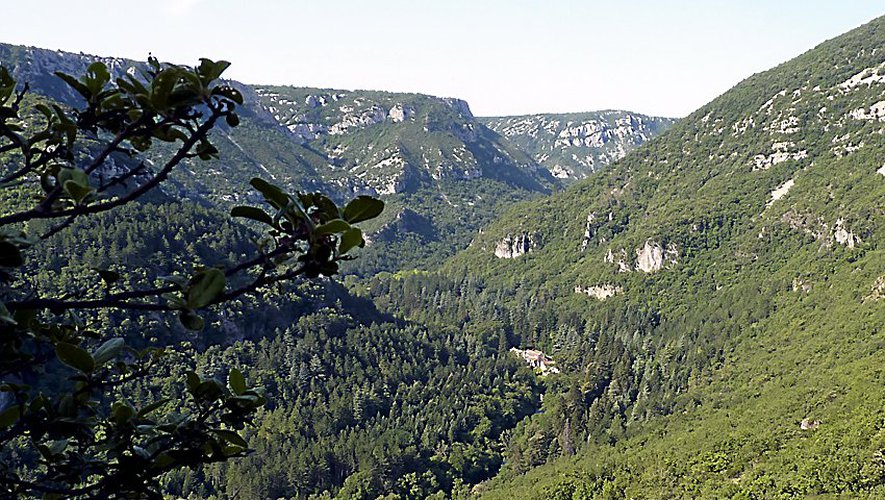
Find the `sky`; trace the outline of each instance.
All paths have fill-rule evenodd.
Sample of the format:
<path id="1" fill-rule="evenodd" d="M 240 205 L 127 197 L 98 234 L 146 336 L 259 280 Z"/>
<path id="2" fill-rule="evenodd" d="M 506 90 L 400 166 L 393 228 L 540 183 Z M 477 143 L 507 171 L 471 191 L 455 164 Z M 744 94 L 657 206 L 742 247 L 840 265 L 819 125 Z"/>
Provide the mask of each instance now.
<path id="1" fill-rule="evenodd" d="M 0 42 L 143 60 L 151 53 L 162 60 L 194 65 L 201 56 L 233 62 L 226 76 L 248 83 L 411 92 L 466 99 L 477 116 L 488 116 L 621 109 L 661 116 L 683 117 L 752 74 L 774 66 L 885 13 L 882 0 L 636 0 L 629 1 L 567 0 L 157 0 L 136 2 L 125 0 L 29 0 L 4 2 Z"/>

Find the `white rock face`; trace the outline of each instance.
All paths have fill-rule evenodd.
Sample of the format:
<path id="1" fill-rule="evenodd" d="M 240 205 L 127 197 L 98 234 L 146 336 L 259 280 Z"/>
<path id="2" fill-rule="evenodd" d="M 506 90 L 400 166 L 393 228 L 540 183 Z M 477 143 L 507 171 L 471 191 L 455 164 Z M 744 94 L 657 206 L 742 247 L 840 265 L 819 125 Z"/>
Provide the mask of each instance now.
<path id="1" fill-rule="evenodd" d="M 885 62 L 876 67 L 872 68 L 867 68 L 858 73 L 839 85 L 843 90 L 850 90 L 863 85 L 870 86 L 874 84 L 885 83 Z"/>
<path id="2" fill-rule="evenodd" d="M 402 122 L 409 119 L 413 117 L 415 112 L 414 109 L 409 106 L 404 106 L 401 104 L 396 104 L 390 109 L 388 113 L 388 117 L 395 123 Z"/>
<path id="3" fill-rule="evenodd" d="M 601 301 L 611 297 L 622 292 L 622 288 L 621 287 L 609 284 L 603 284 L 587 287 L 575 286 L 575 293 L 582 293 Z"/>
<path id="4" fill-rule="evenodd" d="M 587 216 L 585 228 L 585 232 L 582 241 L 581 252 L 585 251 L 592 239 L 595 233 L 594 223 L 596 219 L 596 214 L 592 212 Z M 609 249 L 609 254 L 611 251 Z"/>
<path id="5" fill-rule="evenodd" d="M 814 430 L 818 428 L 821 424 L 821 422 L 816 420 L 812 420 L 808 418 L 804 418 L 800 423 L 800 429 L 805 431 Z"/>
<path id="6" fill-rule="evenodd" d="M 636 259 L 635 268 L 646 273 L 651 273 L 656 272 L 663 268 L 664 262 L 664 250 L 658 243 L 652 240 L 647 240 L 642 248 L 636 249 L 637 258 Z"/>
<path id="7" fill-rule="evenodd" d="M 309 123 L 296 123 L 287 125 L 288 130 L 304 141 L 310 141 L 314 140 L 328 131 L 327 127 L 321 124 Z"/>
<path id="8" fill-rule="evenodd" d="M 877 173 L 883 176 L 885 176 L 885 165 L 882 166 L 882 167 L 877 170 Z"/>
<path id="9" fill-rule="evenodd" d="M 871 287 L 871 293 L 863 300 L 870 301 L 877 301 L 885 299 L 885 275 L 883 275 L 878 277 Z"/>
<path id="10" fill-rule="evenodd" d="M 457 112 L 464 117 L 472 118 L 473 116 L 471 111 L 467 102 L 463 100 L 455 98 L 443 98 L 444 102 Z"/>
<path id="11" fill-rule="evenodd" d="M 811 284 L 797 277 L 793 279 L 792 286 L 792 290 L 795 292 L 800 292 L 808 293 L 812 288 Z"/>
<path id="12" fill-rule="evenodd" d="M 616 264 L 618 267 L 618 273 L 626 273 L 631 271 L 631 268 L 629 264 L 627 264 L 627 258 L 628 258 L 626 250 L 622 249 L 617 253 L 617 260 L 615 255 L 610 248 L 604 258 L 604 262 Z"/>
<path id="13" fill-rule="evenodd" d="M 792 142 L 777 142 L 772 145 L 772 152 L 768 154 L 758 154 L 753 159 L 754 162 L 753 171 L 766 170 L 775 165 L 790 160 L 800 160 L 808 157 L 807 150 L 789 151 L 796 145 Z"/>
<path id="14" fill-rule="evenodd" d="M 839 218 L 836 222 L 834 236 L 835 241 L 840 244 L 845 245 L 849 248 L 854 248 L 858 244 L 862 242 L 859 238 L 850 231 L 844 227 L 844 219 Z"/>
<path id="15" fill-rule="evenodd" d="M 530 235 L 527 233 L 521 233 L 514 236 L 509 234 L 498 243 L 495 248 L 494 255 L 499 258 L 511 259 L 519 257 L 537 248 L 538 244 L 538 239 L 537 235 Z"/>
<path id="16" fill-rule="evenodd" d="M 776 121 L 769 126 L 769 130 L 771 133 L 792 134 L 800 131 L 799 125 L 800 123 L 798 117 L 793 116 L 789 116 L 781 121 Z"/>
<path id="17" fill-rule="evenodd" d="M 549 170 L 552 176 L 562 179 L 566 179 L 571 177 L 575 174 L 572 170 L 557 164 L 550 169 Z"/>
<path id="18" fill-rule="evenodd" d="M 854 110 L 849 113 L 850 117 L 857 120 L 872 121 L 885 122 L 885 100 L 876 103 L 867 108 L 859 108 Z"/>
<path id="19" fill-rule="evenodd" d="M 311 108 L 315 108 L 324 105 L 326 102 L 325 97 L 321 96 L 308 95 L 305 99 L 305 105 Z"/>
<path id="20" fill-rule="evenodd" d="M 379 106 L 375 105 L 359 114 L 349 114 L 352 110 L 346 106 L 341 106 L 341 111 L 346 113 L 345 117 L 339 122 L 329 128 L 329 135 L 341 135 L 346 133 L 351 129 L 364 127 L 376 124 L 382 122 L 387 116 L 385 110 Z"/>
<path id="21" fill-rule="evenodd" d="M 795 184 L 794 179 L 789 179 L 783 184 L 774 190 L 770 192 L 771 198 L 766 205 L 766 208 L 771 206 L 774 202 L 780 199 L 788 193 L 789 191 Z"/>

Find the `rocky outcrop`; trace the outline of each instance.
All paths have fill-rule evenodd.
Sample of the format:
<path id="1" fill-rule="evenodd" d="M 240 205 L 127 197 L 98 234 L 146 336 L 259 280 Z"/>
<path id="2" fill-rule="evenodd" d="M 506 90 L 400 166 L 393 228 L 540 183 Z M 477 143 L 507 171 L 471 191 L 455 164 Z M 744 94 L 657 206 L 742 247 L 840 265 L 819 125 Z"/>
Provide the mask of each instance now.
<path id="1" fill-rule="evenodd" d="M 560 373 L 560 370 L 555 366 L 556 362 L 550 358 L 543 352 L 538 350 L 528 349 L 524 350 L 513 347 L 511 347 L 510 352 L 523 360 L 533 368 L 540 371 L 541 375 Z"/>
<path id="2" fill-rule="evenodd" d="M 287 129 L 294 135 L 303 141 L 308 142 L 316 139 L 319 137 L 328 133 L 328 129 L 325 125 L 312 123 L 295 123 L 286 126 Z"/>
<path id="3" fill-rule="evenodd" d="M 597 218 L 595 213 L 591 212 L 587 217 L 585 228 L 585 232 L 582 240 L 581 251 L 584 252 L 589 245 L 595 235 L 596 227 L 595 223 Z"/>
<path id="4" fill-rule="evenodd" d="M 468 118 L 473 119 L 473 115 L 471 111 L 467 102 L 463 100 L 454 98 L 441 98 L 448 106 L 454 110 L 463 118 Z"/>
<path id="5" fill-rule="evenodd" d="M 833 236 L 836 242 L 849 248 L 853 248 L 863 241 L 849 230 L 844 227 L 844 219 L 838 219 L 834 228 L 834 234 Z"/>
<path id="6" fill-rule="evenodd" d="M 800 160 L 808 158 L 808 150 L 795 150 L 795 144 L 792 142 L 777 142 L 772 145 L 772 151 L 767 154 L 759 154 L 754 156 L 752 170 L 755 171 L 767 170 L 773 166 L 789 160 Z"/>
<path id="7" fill-rule="evenodd" d="M 377 231 L 371 234 L 372 241 L 380 241 L 391 242 L 405 234 L 416 234 L 421 241 L 430 241 L 435 240 L 438 236 L 435 227 L 430 219 L 410 209 L 402 209 L 392 221 L 386 223 Z"/>
<path id="8" fill-rule="evenodd" d="M 868 121 L 877 121 L 881 122 L 885 121 L 885 101 L 880 101 L 873 104 L 867 108 L 858 108 L 850 112 L 849 115 L 852 119 Z"/>
<path id="9" fill-rule="evenodd" d="M 410 119 L 415 115 L 415 111 L 413 107 L 407 105 L 399 104 L 395 104 L 388 112 L 388 116 L 390 120 L 396 123 L 401 122 Z"/>
<path id="10" fill-rule="evenodd" d="M 342 106 L 341 110 L 345 116 L 337 123 L 329 127 L 329 135 L 341 135 L 347 133 L 350 129 L 362 128 L 379 123 L 385 120 L 388 114 L 384 108 L 378 105 L 374 105 L 369 108 L 359 113 L 353 113 L 351 109 Z"/>
<path id="11" fill-rule="evenodd" d="M 647 240 L 642 248 L 636 249 L 636 259 L 635 268 L 646 273 L 651 273 L 656 272 L 663 268 L 664 260 L 664 252 L 662 247 L 657 243 L 652 240 Z"/>
<path id="12" fill-rule="evenodd" d="M 587 287 L 577 286 L 574 289 L 575 293 L 585 294 L 601 301 L 605 300 L 622 292 L 622 288 L 621 287 L 609 284 L 602 284 Z"/>
<path id="13" fill-rule="evenodd" d="M 562 114 L 545 114 L 522 116 L 487 118 L 480 118 L 483 124 L 515 143 L 530 154 L 556 178 L 565 179 L 580 179 L 624 157 L 630 151 L 668 128 L 676 121 L 668 118 L 653 117 L 622 111 L 602 111 L 598 112 Z"/>
<path id="14" fill-rule="evenodd" d="M 497 244 L 494 251 L 494 255 L 499 258 L 511 259 L 519 257 L 535 249 L 539 246 L 539 235 L 526 233 L 525 232 L 514 235 L 507 235 Z"/>
<path id="15" fill-rule="evenodd" d="M 770 207 L 774 202 L 780 199 L 787 194 L 794 185 L 795 184 L 794 179 L 789 179 L 770 193 L 770 200 L 766 203 L 766 208 Z"/>
<path id="16" fill-rule="evenodd" d="M 671 243 L 666 250 L 656 241 L 648 239 L 642 247 L 636 249 L 636 256 L 635 269 L 647 273 L 653 273 L 662 269 L 667 262 L 675 264 L 678 258 L 678 250 L 675 245 Z"/>
<path id="17" fill-rule="evenodd" d="M 877 301 L 885 299 L 885 275 L 883 275 L 878 277 L 872 286 L 870 295 L 867 296 L 863 299 L 866 301 Z"/>
<path id="18" fill-rule="evenodd" d="M 808 418 L 804 418 L 800 423 L 800 429 L 806 431 L 814 430 L 818 428 L 821 424 L 821 422 L 817 420 L 813 420 Z"/>
<path id="19" fill-rule="evenodd" d="M 619 273 L 625 273 L 631 271 L 631 267 L 627 262 L 628 256 L 626 250 L 622 249 L 615 254 L 610 248 L 603 260 L 608 263 L 617 264 Z"/>
<path id="20" fill-rule="evenodd" d="M 792 291 L 797 292 L 809 293 L 812 289 L 812 285 L 801 278 L 795 277 L 792 282 Z"/>

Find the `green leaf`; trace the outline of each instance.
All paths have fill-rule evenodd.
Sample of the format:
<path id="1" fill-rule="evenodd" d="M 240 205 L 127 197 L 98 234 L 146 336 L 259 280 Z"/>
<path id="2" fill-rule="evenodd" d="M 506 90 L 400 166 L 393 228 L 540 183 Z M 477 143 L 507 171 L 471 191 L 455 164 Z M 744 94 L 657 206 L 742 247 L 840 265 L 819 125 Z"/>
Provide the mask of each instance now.
<path id="1" fill-rule="evenodd" d="M 270 215 L 258 208 L 249 206 L 236 206 L 231 211 L 231 217 L 238 217 L 247 218 L 273 226 L 273 221 Z"/>
<path id="2" fill-rule="evenodd" d="M 211 268 L 199 272 L 194 276 L 186 293 L 186 304 L 189 309 L 196 309 L 204 307 L 208 305 L 222 293 L 225 287 L 226 281 L 225 274 L 220 270 L 215 268 Z"/>
<path id="3" fill-rule="evenodd" d="M 110 75 L 104 63 L 100 62 L 93 62 L 87 69 L 87 74 L 85 80 L 87 86 L 93 95 L 100 93 L 105 85 L 110 81 Z"/>
<path id="4" fill-rule="evenodd" d="M 248 448 L 248 444 L 240 435 L 235 432 L 230 430 L 220 429 L 215 429 L 211 431 L 229 443 L 242 448 Z"/>
<path id="5" fill-rule="evenodd" d="M 138 418 L 142 418 L 159 408 L 167 403 L 171 401 L 168 397 L 158 401 L 141 408 L 138 412 L 137 415 Z"/>
<path id="6" fill-rule="evenodd" d="M 170 466 L 176 462 L 174 458 L 167 453 L 164 452 L 157 456 L 154 461 L 153 466 L 160 469 L 166 468 Z"/>
<path id="7" fill-rule="evenodd" d="M 236 127 L 240 124 L 240 120 L 237 114 L 233 113 L 226 115 L 226 123 L 231 127 Z"/>
<path id="8" fill-rule="evenodd" d="M 59 342 L 56 346 L 56 352 L 57 356 L 61 362 L 75 369 L 84 373 L 91 373 L 95 367 L 95 361 L 91 355 L 86 350 L 72 344 L 64 342 Z"/>
<path id="9" fill-rule="evenodd" d="M 18 247 L 11 242 L 0 240 L 0 267 L 18 267 L 24 264 L 24 260 Z"/>
<path id="10" fill-rule="evenodd" d="M 316 209 L 311 215 L 318 216 L 321 223 L 324 223 L 334 219 L 340 219 L 343 215 L 335 203 L 325 195 L 320 193 L 312 193 L 308 194 L 299 194 L 299 198 L 305 207 L 315 207 Z"/>
<path id="11" fill-rule="evenodd" d="M 75 181 L 70 180 L 65 182 L 63 186 L 65 191 L 77 204 L 81 203 L 84 199 L 92 193 L 94 189 L 88 186 L 84 186 L 76 183 Z"/>
<path id="12" fill-rule="evenodd" d="M 92 94 L 89 88 L 85 85 L 75 78 L 62 72 L 55 72 L 55 75 L 62 79 L 66 83 L 80 94 L 86 99 L 89 100 Z"/>
<path id="13" fill-rule="evenodd" d="M 216 401 L 223 395 L 226 389 L 222 385 L 217 379 L 211 378 L 202 381 L 191 391 L 195 398 L 205 401 Z"/>
<path id="14" fill-rule="evenodd" d="M 119 424 L 127 422 L 133 418 L 136 414 L 135 409 L 131 405 L 121 402 L 115 402 L 112 406 L 112 415 L 115 421 Z"/>
<path id="15" fill-rule="evenodd" d="M 224 71 L 229 67 L 231 63 L 227 61 L 220 61 L 216 62 L 206 58 L 201 58 L 197 71 L 203 78 L 206 83 L 208 83 L 219 78 Z"/>
<path id="16" fill-rule="evenodd" d="M 186 374 L 186 381 L 188 389 L 191 391 L 195 390 L 198 385 L 200 384 L 201 380 L 199 376 L 193 371 L 188 371 Z"/>
<path id="17" fill-rule="evenodd" d="M 205 325 L 204 319 L 192 311 L 186 309 L 179 312 L 179 319 L 183 326 L 188 329 L 196 331 L 199 331 L 203 329 Z"/>
<path id="18" fill-rule="evenodd" d="M 50 456 L 60 455 L 67 447 L 69 442 L 68 439 L 62 439 L 60 440 L 50 441 L 46 449 Z"/>
<path id="19" fill-rule="evenodd" d="M 176 68 L 167 68 L 160 71 L 151 82 L 150 89 L 150 102 L 157 111 L 162 111 L 169 107 L 169 98 L 172 91 L 179 78 L 180 69 Z"/>
<path id="20" fill-rule="evenodd" d="M 204 161 L 212 159 L 216 157 L 219 152 L 216 147 L 209 142 L 204 140 L 197 145 L 196 149 L 196 153 L 199 158 Z"/>
<path id="21" fill-rule="evenodd" d="M 335 219 L 319 226 L 315 228 L 314 233 L 320 235 L 339 233 L 349 230 L 352 227 L 347 222 L 341 219 Z"/>
<path id="22" fill-rule="evenodd" d="M 16 83 L 5 67 L 0 66 L 0 104 L 5 104 L 12 95 L 15 89 Z"/>
<path id="23" fill-rule="evenodd" d="M 353 224 L 374 218 L 381 214 L 384 207 L 384 202 L 378 199 L 368 196 L 360 196 L 346 204 L 344 211 L 344 219 Z"/>
<path id="24" fill-rule="evenodd" d="M 9 325 L 16 325 L 17 322 L 3 302 L 0 302 L 0 323 L 5 323 Z"/>
<path id="25" fill-rule="evenodd" d="M 104 343 L 92 353 L 96 366 L 101 366 L 117 356 L 125 345 L 125 342 L 123 338 L 112 338 Z"/>
<path id="26" fill-rule="evenodd" d="M 365 241 L 363 237 L 362 232 L 359 228 L 351 228 L 343 233 L 341 236 L 339 246 L 339 253 L 343 255 L 355 247 L 365 247 Z"/>
<path id="27" fill-rule="evenodd" d="M 61 168 L 57 176 L 58 182 L 61 183 L 66 193 L 77 203 L 79 203 L 95 190 L 90 187 L 88 175 L 82 169 L 76 168 Z"/>
<path id="28" fill-rule="evenodd" d="M 85 171 L 79 168 L 72 168 L 67 167 L 59 169 L 57 176 L 58 182 L 63 184 L 68 181 L 72 181 L 82 186 L 89 186 L 89 178 Z"/>
<path id="29" fill-rule="evenodd" d="M 6 428 L 11 426 L 15 424 L 18 420 L 20 416 L 20 405 L 13 405 L 0 412 L 0 429 Z"/>
<path id="30" fill-rule="evenodd" d="M 229 373 L 228 379 L 228 383 L 234 394 L 238 395 L 242 395 L 246 390 L 246 384 L 245 379 L 241 371 L 236 368 L 232 368 Z"/>
<path id="31" fill-rule="evenodd" d="M 263 195 L 266 200 L 276 209 L 281 209 L 287 206 L 290 200 L 288 195 L 278 187 L 267 182 L 260 178 L 257 177 L 250 180 L 250 184 Z"/>

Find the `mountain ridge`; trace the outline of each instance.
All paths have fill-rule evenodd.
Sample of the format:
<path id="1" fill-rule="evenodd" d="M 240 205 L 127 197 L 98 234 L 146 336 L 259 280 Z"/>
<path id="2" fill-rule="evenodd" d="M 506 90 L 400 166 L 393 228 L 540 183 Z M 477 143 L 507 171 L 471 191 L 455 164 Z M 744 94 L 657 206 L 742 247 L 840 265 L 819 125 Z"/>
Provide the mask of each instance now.
<path id="1" fill-rule="evenodd" d="M 854 491 L 875 498 L 883 493 L 874 456 L 883 451 L 881 417 L 885 395 L 879 386 L 885 314 L 878 290 L 885 279 L 885 177 L 880 171 L 885 163 L 885 16 L 824 43 L 772 69 L 752 75 L 608 169 L 548 198 L 521 203 L 481 232 L 468 249 L 446 262 L 441 280 L 470 276 L 501 306 L 548 319 L 547 331 L 538 336 L 534 323 L 515 324 L 514 336 L 522 343 L 544 349 L 573 374 L 570 384 L 582 391 L 545 394 L 545 411 L 519 425 L 503 475 L 491 485 L 489 498 L 592 497 L 746 497 L 803 496 Z M 520 235 L 536 235 L 536 243 L 514 258 L 501 258 L 498 246 Z M 583 440 L 591 443 L 572 460 L 563 450 Z M 550 455 L 531 447 L 549 442 Z"/>
<path id="2" fill-rule="evenodd" d="M 547 113 L 498 117 L 484 117 L 480 119 L 482 123 L 514 142 L 550 171 L 553 176 L 560 179 L 571 180 L 584 178 L 622 158 L 632 149 L 641 145 L 672 125 L 676 119 L 650 116 L 623 110 L 599 110 L 599 111 L 564 113 Z"/>
<path id="3" fill-rule="evenodd" d="M 241 112 L 241 125 L 233 130 L 223 126 L 212 132 L 221 157 L 206 166 L 187 161 L 172 177 L 176 196 L 203 198 L 222 207 L 257 201 L 257 195 L 244 191 L 251 177 L 260 176 L 294 190 L 326 192 L 340 200 L 360 193 L 383 197 L 390 209 L 368 230 L 385 230 L 366 251 L 366 258 L 351 265 L 350 270 L 361 274 L 412 267 L 430 267 L 467 245 L 474 233 L 511 203 L 547 194 L 562 183 L 528 154 L 475 119 L 466 101 L 420 94 L 379 91 L 350 91 L 288 86 L 250 85 L 231 81 L 247 98 Z M 93 61 L 106 62 L 117 77 L 146 66 L 124 58 L 103 57 L 0 44 L 0 62 L 12 66 L 14 76 L 22 82 L 31 80 L 32 89 L 70 105 L 78 102 L 79 97 L 52 73 L 59 70 L 78 75 Z M 401 233 L 385 229 L 395 226 L 407 207 L 430 226 L 414 233 L 414 224 L 400 225 Z"/>

